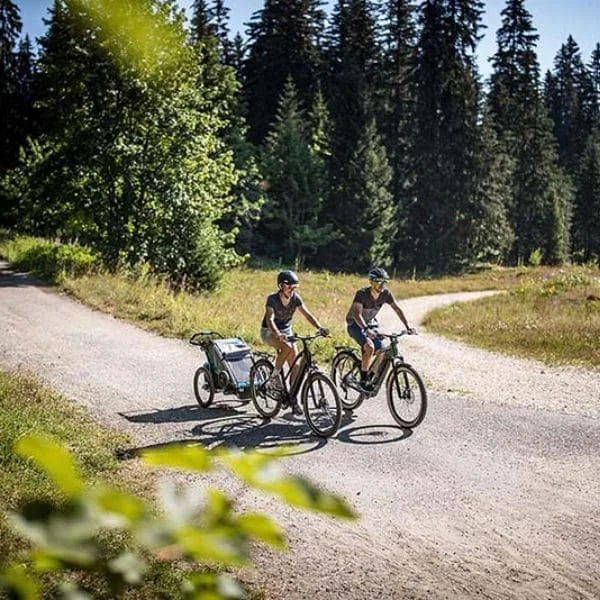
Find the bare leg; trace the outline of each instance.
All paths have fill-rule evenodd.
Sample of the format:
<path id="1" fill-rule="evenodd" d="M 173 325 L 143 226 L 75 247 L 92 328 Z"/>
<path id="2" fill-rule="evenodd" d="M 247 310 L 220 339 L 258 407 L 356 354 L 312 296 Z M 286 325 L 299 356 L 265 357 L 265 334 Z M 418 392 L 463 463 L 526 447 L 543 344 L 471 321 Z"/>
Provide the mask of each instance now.
<path id="1" fill-rule="evenodd" d="M 370 368 L 370 372 L 373 374 L 377 373 L 383 360 L 385 354 L 385 350 L 383 349 L 379 349 L 375 354 L 375 359 L 372 364 Z"/>
<path id="2" fill-rule="evenodd" d="M 373 356 L 374 350 L 374 346 L 372 340 L 368 340 L 363 347 L 362 352 L 362 356 L 361 369 L 363 372 L 367 372 Z"/>

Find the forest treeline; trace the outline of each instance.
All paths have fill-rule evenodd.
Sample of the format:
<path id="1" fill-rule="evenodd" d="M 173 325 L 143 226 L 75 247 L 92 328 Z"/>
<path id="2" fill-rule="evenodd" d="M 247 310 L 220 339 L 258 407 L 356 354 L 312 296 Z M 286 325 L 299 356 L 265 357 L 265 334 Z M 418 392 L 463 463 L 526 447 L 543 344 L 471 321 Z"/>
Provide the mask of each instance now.
<path id="1" fill-rule="evenodd" d="M 229 8 L 224 0 L 194 1 L 189 21 L 173 0 L 54 0 L 36 49 L 24 36 L 18 6 L 9 0 L 0 0 L 1 99 L 0 222 L 21 232 L 83 243 L 98 253 L 108 267 L 147 264 L 177 285 L 209 290 L 217 284 L 222 272 L 251 256 L 264 262 L 361 273 L 374 264 L 417 276 L 460 271 L 482 260 L 508 264 L 598 261 L 600 249 L 600 44 L 585 58 L 571 35 L 557 51 L 552 70 L 542 75 L 536 53 L 538 34 L 524 0 L 507 0 L 501 14 L 489 80 L 483 81 L 477 69 L 477 45 L 482 36 L 484 3 L 476 0 L 426 0 L 419 4 L 404 0 L 338 0 L 327 15 L 320 0 L 266 0 L 247 25 L 246 37 L 229 32 Z"/>

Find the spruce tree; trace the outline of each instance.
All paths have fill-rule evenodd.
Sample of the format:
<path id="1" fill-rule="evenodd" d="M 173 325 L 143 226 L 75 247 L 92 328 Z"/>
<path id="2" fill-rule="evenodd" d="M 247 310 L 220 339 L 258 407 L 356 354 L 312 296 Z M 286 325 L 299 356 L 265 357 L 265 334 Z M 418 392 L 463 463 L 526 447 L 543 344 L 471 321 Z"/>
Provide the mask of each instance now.
<path id="1" fill-rule="evenodd" d="M 600 259 L 600 136 L 597 131 L 589 140 L 582 156 L 579 170 L 576 180 L 577 186 L 574 216 L 574 245 L 578 252 L 580 258 L 585 261 Z"/>
<path id="2" fill-rule="evenodd" d="M 266 139 L 261 158 L 261 169 L 268 183 L 267 198 L 261 223 L 261 231 L 263 238 L 263 252 L 288 264 L 302 264 L 311 260 L 331 231 L 330 225 L 320 223 L 319 219 L 323 200 L 325 177 L 322 156 L 327 152 L 325 129 L 313 131 L 303 109 L 300 105 L 297 91 L 292 79 L 288 77 L 278 108 L 274 124 Z"/>
<path id="3" fill-rule="evenodd" d="M 566 42 L 561 47 L 554 60 L 554 71 L 551 77 L 547 77 L 544 92 L 545 102 L 554 125 L 554 134 L 558 143 L 559 163 L 569 175 L 574 176 L 579 163 L 580 156 L 585 147 L 587 139 L 591 132 L 594 115 L 594 96 L 592 79 L 582 60 L 579 48 L 573 37 L 569 36 Z"/>
<path id="4" fill-rule="evenodd" d="M 497 33 L 497 50 L 492 59 L 493 70 L 490 82 L 488 101 L 495 128 L 507 154 L 516 158 L 513 182 L 513 197 L 509 207 L 509 214 L 516 238 L 512 256 L 514 262 L 526 262 L 534 250 L 541 250 L 547 263 L 558 263 L 567 259 L 572 198 L 568 183 L 559 169 L 551 127 L 541 95 L 539 66 L 536 53 L 537 34 L 523 0 L 508 0 L 502 12 L 502 24 Z"/>
<path id="5" fill-rule="evenodd" d="M 407 230 L 405 240 L 404 258 L 420 272 L 443 272 L 461 268 L 473 261 L 474 238 L 479 230 L 478 218 L 482 215 L 474 201 L 478 182 L 476 178 L 481 131 L 478 127 L 480 88 L 474 53 L 480 34 L 482 2 L 454 2 L 446 0 L 429 0 L 421 6 L 421 30 L 418 42 L 417 66 L 413 83 L 415 90 L 415 115 L 412 134 L 414 151 L 412 169 L 415 178 L 410 190 L 410 202 L 406 207 Z"/>
<path id="6" fill-rule="evenodd" d="M 9 0 L 0 0 L 0 138 L 0 171 L 14 164 L 21 141 L 17 125 L 20 119 L 17 109 L 20 93 L 19 70 L 17 56 L 18 43 L 22 28 L 22 23 L 19 10 L 16 4 Z"/>
<path id="7" fill-rule="evenodd" d="M 248 52 L 243 69 L 244 95 L 248 110 L 248 121 L 250 128 L 250 140 L 257 144 L 263 141 L 275 116 L 278 101 L 287 78 L 291 76 L 298 91 L 300 101 L 306 106 L 310 105 L 319 82 L 320 60 L 319 40 L 321 36 L 325 16 L 321 8 L 322 0 L 265 0 L 264 8 L 253 15 L 248 28 Z"/>

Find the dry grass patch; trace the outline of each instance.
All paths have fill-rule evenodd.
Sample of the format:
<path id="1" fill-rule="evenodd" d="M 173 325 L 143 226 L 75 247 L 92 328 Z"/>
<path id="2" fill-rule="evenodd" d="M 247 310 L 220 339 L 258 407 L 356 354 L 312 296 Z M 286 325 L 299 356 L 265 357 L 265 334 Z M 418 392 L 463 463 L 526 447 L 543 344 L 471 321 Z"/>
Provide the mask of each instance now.
<path id="1" fill-rule="evenodd" d="M 600 273 L 597 268 L 554 269 L 523 278 L 518 286 L 505 295 L 486 298 L 472 303 L 458 304 L 434 311 L 427 316 L 425 324 L 430 331 L 441 334 L 492 350 L 496 350 L 520 356 L 532 357 L 550 364 L 567 364 L 600 367 Z"/>

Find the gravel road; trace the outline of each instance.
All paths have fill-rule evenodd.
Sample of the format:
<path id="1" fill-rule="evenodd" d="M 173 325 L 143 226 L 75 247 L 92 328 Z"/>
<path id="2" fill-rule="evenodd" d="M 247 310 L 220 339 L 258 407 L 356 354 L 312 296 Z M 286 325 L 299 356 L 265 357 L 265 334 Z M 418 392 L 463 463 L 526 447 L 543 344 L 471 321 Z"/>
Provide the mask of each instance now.
<path id="1" fill-rule="evenodd" d="M 257 549 L 257 568 L 240 572 L 243 579 L 264 589 L 267 598 L 275 600 L 313 599 L 354 600 L 376 598 L 600 599 L 600 372 L 573 368 L 552 368 L 534 361 L 511 358 L 426 334 L 402 339 L 404 355 L 424 377 L 429 391 L 429 411 L 423 423 L 411 433 L 394 427 L 383 393 L 346 416 L 336 437 L 326 441 L 311 436 L 302 418 L 286 414 L 264 424 L 249 404 L 219 396 L 213 407 L 201 410 L 195 403 L 191 387 L 192 374 L 201 358 L 198 350 L 184 341 L 162 338 L 85 307 L 0 262 L 0 368 L 32 371 L 57 391 L 86 406 L 96 420 L 129 433 L 137 447 L 176 441 L 199 441 L 210 447 L 233 444 L 242 448 L 268 448 L 288 443 L 290 451 L 282 466 L 287 470 L 305 475 L 347 498 L 362 517 L 351 524 L 291 509 L 243 487 L 224 476 L 215 481 L 244 507 L 260 508 L 278 520 L 288 532 L 290 547 L 286 554 Z M 431 307 L 478 297 L 476 292 L 410 299 L 401 304 L 413 326 Z M 385 312 L 382 325 L 394 328 L 394 316 Z"/>

